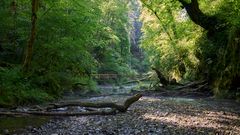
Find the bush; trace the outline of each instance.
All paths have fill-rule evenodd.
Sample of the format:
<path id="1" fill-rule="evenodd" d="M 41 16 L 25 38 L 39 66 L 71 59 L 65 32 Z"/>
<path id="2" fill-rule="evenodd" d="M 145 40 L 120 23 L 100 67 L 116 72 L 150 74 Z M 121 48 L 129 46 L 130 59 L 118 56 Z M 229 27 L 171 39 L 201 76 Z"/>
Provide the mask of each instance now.
<path id="1" fill-rule="evenodd" d="M 21 105 L 31 103 L 40 103 L 46 101 L 52 100 L 54 98 L 52 97 L 44 91 L 39 88 L 35 87 L 31 84 L 31 80 L 26 79 L 22 72 L 21 73 L 20 67 L 15 67 L 17 68 L 6 69 L 8 68 L 0 68 L 0 106 L 5 107 L 7 107 L 15 105 Z"/>

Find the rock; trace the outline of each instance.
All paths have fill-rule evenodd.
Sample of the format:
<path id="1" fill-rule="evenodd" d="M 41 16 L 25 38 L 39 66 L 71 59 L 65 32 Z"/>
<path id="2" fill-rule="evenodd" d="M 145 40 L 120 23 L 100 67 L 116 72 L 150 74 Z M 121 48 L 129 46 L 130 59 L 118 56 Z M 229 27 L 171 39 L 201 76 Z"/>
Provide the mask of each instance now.
<path id="1" fill-rule="evenodd" d="M 6 135 L 10 135 L 10 133 L 8 129 L 4 129 L 6 130 L 3 130 L 3 134 Z"/>
<path id="2" fill-rule="evenodd" d="M 156 129 L 152 128 L 151 128 L 147 130 L 149 131 L 147 132 L 152 133 L 156 131 Z"/>
<path id="3" fill-rule="evenodd" d="M 119 89 L 124 89 L 126 87 L 122 86 L 119 86 Z"/>
<path id="4" fill-rule="evenodd" d="M 30 130 L 34 127 L 30 126 L 27 126 L 26 129 L 28 130 Z"/>
<path id="5" fill-rule="evenodd" d="M 205 134 L 214 133 L 213 129 L 201 128 L 199 124 L 204 124 L 204 127 L 212 126 L 210 122 L 214 121 L 212 115 L 220 116 L 225 115 L 228 117 L 236 117 L 236 119 L 232 120 L 230 124 L 229 122 L 213 123 L 218 124 L 213 127 L 220 131 L 219 134 L 227 134 L 229 133 L 223 129 L 219 130 L 222 126 L 227 127 L 227 130 L 231 131 L 229 134 L 237 134 L 240 128 L 240 126 L 235 123 L 239 122 L 239 116 L 234 113 L 229 113 L 228 108 L 223 108 L 222 112 L 226 112 L 225 114 L 214 108 L 209 108 L 204 101 L 201 108 L 188 104 L 182 103 L 180 104 L 168 98 L 156 97 L 149 97 L 145 96 L 139 101 L 132 105 L 129 110 L 125 113 L 120 113 L 116 115 L 101 116 L 97 116 L 69 117 L 64 117 L 53 119 L 49 122 L 41 127 L 43 128 L 38 128 L 36 132 L 31 132 L 29 129 L 26 134 L 48 134 L 53 135 L 64 134 L 75 135 L 79 134 L 88 135 L 109 135 L 113 134 L 122 135 L 138 134 L 151 135 L 157 135 L 162 134 L 166 135 L 183 134 L 197 134 L 195 133 Z M 99 98 L 99 99 L 95 101 L 120 101 L 124 98 L 118 95 L 119 96 L 108 96 L 103 98 Z M 180 122 L 187 126 L 179 128 L 177 125 Z M 219 113 L 210 113 L 208 112 L 221 112 Z M 210 110 L 204 113 L 208 108 Z M 237 105 L 235 108 L 240 109 Z M 191 110 L 199 110 L 196 112 Z M 159 120 L 155 118 L 162 118 Z M 227 126 L 229 125 L 236 125 L 234 126 Z M 197 127 L 199 127 L 199 132 L 197 128 Z"/>
<path id="6" fill-rule="evenodd" d="M 37 128 L 32 128 L 31 131 L 32 133 L 36 133 L 38 131 Z"/>
<path id="7" fill-rule="evenodd" d="M 65 108 L 57 108 L 56 111 L 65 111 L 69 108 L 67 107 L 63 107 Z"/>

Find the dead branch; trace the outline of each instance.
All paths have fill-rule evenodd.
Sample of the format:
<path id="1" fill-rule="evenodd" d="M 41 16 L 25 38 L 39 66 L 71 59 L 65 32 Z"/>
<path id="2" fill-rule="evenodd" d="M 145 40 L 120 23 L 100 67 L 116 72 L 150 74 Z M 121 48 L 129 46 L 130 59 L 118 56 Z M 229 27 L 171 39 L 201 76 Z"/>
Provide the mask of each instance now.
<path id="1" fill-rule="evenodd" d="M 181 86 L 175 88 L 174 90 L 179 90 L 187 88 L 193 88 L 205 83 L 207 82 L 205 80 L 203 81 L 191 82 L 191 83 Z"/>
<path id="2" fill-rule="evenodd" d="M 208 87 L 208 83 L 204 83 L 206 84 L 201 85 L 197 88 L 193 89 L 193 91 L 202 91 L 207 89 Z"/>

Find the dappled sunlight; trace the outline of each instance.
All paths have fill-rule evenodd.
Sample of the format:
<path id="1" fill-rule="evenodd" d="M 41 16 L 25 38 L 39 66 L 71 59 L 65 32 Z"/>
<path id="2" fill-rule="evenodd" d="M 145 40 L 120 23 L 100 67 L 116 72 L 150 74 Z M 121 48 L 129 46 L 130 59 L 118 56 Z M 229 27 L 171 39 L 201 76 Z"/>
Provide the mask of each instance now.
<path id="1" fill-rule="evenodd" d="M 142 116 L 145 120 L 149 120 L 160 123 L 164 123 L 168 124 L 175 125 L 181 128 L 207 128 L 214 129 L 217 131 L 231 131 L 233 130 L 235 134 L 240 133 L 240 118 L 237 114 L 231 113 L 227 113 L 211 111 L 204 111 L 201 113 L 197 113 L 193 115 L 189 115 L 185 114 L 168 112 L 146 113 Z M 231 127 L 228 125 L 232 125 Z"/>
<path id="2" fill-rule="evenodd" d="M 141 116 L 140 116 L 143 121 L 149 121 L 158 125 L 163 125 L 164 129 L 173 131 L 178 130 L 184 131 L 186 134 L 190 132 L 192 133 L 201 134 L 203 133 L 214 134 L 218 133 L 223 134 L 236 134 L 240 133 L 240 118 L 238 113 L 238 107 L 233 107 L 234 103 L 226 101 L 222 103 L 223 102 L 213 100 L 205 102 L 205 101 L 201 99 L 187 98 L 169 97 L 171 98 L 163 97 L 142 97 L 139 102 L 134 105 L 136 107 L 143 105 L 149 108 L 142 108 L 141 111 Z M 230 104 L 231 106 L 227 106 Z"/>
<path id="3" fill-rule="evenodd" d="M 159 98 L 153 97 L 143 97 L 139 100 L 141 101 L 148 102 L 157 102 L 162 101 L 164 100 Z"/>

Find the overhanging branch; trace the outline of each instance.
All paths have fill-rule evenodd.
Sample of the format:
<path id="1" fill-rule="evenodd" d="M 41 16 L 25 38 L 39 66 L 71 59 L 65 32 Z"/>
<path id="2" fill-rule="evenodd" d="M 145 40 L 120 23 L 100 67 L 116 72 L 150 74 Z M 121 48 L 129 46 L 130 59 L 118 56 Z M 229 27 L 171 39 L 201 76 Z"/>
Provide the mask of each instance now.
<path id="1" fill-rule="evenodd" d="M 206 30 L 213 32 L 219 30 L 219 24 L 222 24 L 223 22 L 215 16 L 209 16 L 205 14 L 200 10 L 198 0 L 192 0 L 190 1 L 192 2 L 188 3 L 184 0 L 178 0 L 183 6 L 186 10 L 191 20 L 196 24 L 200 26 Z"/>

